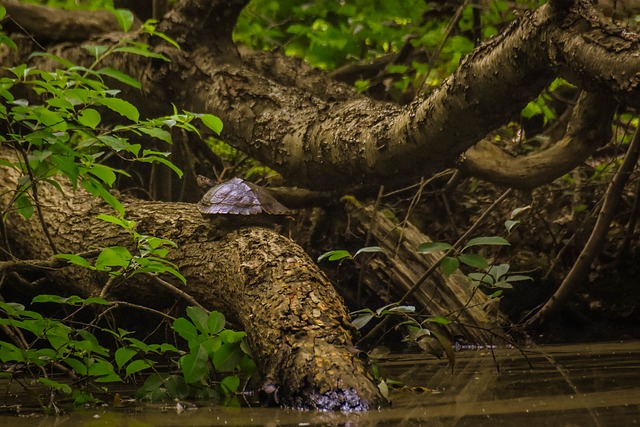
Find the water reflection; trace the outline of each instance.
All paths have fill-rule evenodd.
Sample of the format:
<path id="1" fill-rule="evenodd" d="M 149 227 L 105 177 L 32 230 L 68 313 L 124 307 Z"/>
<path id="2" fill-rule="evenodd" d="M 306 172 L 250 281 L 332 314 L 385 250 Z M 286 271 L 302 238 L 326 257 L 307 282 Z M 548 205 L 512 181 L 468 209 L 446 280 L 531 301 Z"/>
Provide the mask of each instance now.
<path id="1" fill-rule="evenodd" d="M 526 357 L 515 349 L 458 352 L 453 374 L 446 362 L 420 355 L 404 355 L 381 362 L 383 369 L 390 378 L 398 379 L 410 386 L 429 387 L 426 391 L 407 389 L 394 393 L 392 408 L 360 414 L 306 412 L 261 408 L 241 408 L 201 407 L 180 412 L 176 408 L 151 405 L 132 409 L 79 411 L 64 417 L 45 417 L 29 415 L 22 417 L 0 417 L 0 425 L 5 426 L 183 426 L 308 426 L 325 425 L 348 426 L 528 426 L 624 426 L 640 424 L 640 342 L 539 347 L 526 353 Z"/>

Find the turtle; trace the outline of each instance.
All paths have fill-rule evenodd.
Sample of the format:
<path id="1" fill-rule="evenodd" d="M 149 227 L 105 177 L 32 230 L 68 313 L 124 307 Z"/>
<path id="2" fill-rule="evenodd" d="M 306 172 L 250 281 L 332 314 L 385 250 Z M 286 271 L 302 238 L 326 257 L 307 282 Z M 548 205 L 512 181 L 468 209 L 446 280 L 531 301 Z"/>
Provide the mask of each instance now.
<path id="1" fill-rule="evenodd" d="M 246 181 L 240 178 L 233 178 L 227 181 L 217 184 L 206 177 L 198 176 L 198 182 L 211 187 L 205 194 L 197 204 L 197 208 L 201 213 L 209 215 L 252 215 L 287 216 L 293 213 L 278 201 L 265 189 L 251 182 Z"/>

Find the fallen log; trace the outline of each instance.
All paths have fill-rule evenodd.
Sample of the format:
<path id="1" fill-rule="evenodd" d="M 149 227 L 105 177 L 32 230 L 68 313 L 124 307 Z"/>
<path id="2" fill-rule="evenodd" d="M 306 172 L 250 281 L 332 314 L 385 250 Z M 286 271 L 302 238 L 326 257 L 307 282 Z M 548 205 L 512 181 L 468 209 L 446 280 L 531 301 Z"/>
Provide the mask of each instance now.
<path id="1" fill-rule="evenodd" d="M 297 244 L 269 229 L 251 226 L 234 229 L 229 224 L 203 217 L 197 210 L 195 204 L 151 202 L 122 197 L 127 219 L 135 221 L 139 233 L 161 237 L 177 243 L 178 248 L 171 251 L 168 259 L 178 265 L 188 284 L 182 289 L 207 308 L 219 310 L 241 326 L 246 333 L 266 390 L 273 392 L 278 404 L 291 407 L 327 410 L 365 410 L 383 404 L 385 400 L 352 348 L 352 330 L 349 315 L 341 299 L 326 277 Z M 43 210 L 43 221 L 58 251 L 62 253 L 76 253 L 112 245 L 132 246 L 131 236 L 115 225 L 95 218 L 99 213 L 112 213 L 108 207 L 82 190 L 73 191 L 69 186 L 63 186 L 63 194 L 47 183 L 38 185 L 38 198 Z M 12 255 L 34 260 L 51 258 L 52 252 L 40 222 L 35 217 L 28 221 L 13 212 L 6 216 L 5 225 Z M 108 277 L 76 266 L 43 273 L 66 292 L 84 297 L 99 295 Z M 149 280 L 132 280 L 114 289 L 111 297 L 152 306 L 166 299 L 167 290 L 156 286 Z M 5 168 L 0 175 L 0 187 L 15 188 L 18 174 Z M 5 192 L 0 200 L 0 206 L 6 211 L 10 192 Z M 5 299 L 14 288 L 5 284 L 2 290 Z"/>
<path id="2" fill-rule="evenodd" d="M 384 305 L 397 301 L 421 279 L 425 272 L 438 262 L 439 255 L 435 253 L 418 253 L 417 249 L 420 244 L 432 241 L 410 223 L 400 224 L 395 219 L 393 214 L 385 210 L 378 210 L 370 205 L 360 204 L 351 198 L 344 198 L 352 222 L 364 233 L 369 233 L 370 239 L 383 249 L 385 256 L 369 257 L 361 268 L 366 269 L 367 273 L 363 275 L 363 285 L 380 296 Z M 506 317 L 499 313 L 496 300 L 491 300 L 483 293 L 472 288 L 467 278 L 461 272 L 456 272 L 447 277 L 437 273 L 428 276 L 409 300 L 412 304 L 416 304 L 416 311 L 434 316 L 444 316 L 454 321 L 445 328 L 452 337 L 460 337 L 468 342 L 476 344 L 488 344 L 495 341 L 496 334 L 501 334 L 506 323 Z"/>

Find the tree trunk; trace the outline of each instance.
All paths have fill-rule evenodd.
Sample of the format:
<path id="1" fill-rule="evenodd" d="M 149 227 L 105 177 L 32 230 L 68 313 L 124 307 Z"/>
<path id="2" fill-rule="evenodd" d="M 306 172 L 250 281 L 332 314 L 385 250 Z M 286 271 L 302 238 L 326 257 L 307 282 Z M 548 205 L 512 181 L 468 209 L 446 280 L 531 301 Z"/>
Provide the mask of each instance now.
<path id="1" fill-rule="evenodd" d="M 234 228 L 234 218 L 203 218 L 194 204 L 150 202 L 125 199 L 127 219 L 136 221 L 138 233 L 170 239 L 179 245 L 170 255 L 170 260 L 180 266 L 181 272 L 187 279 L 188 285 L 182 289 L 209 309 L 218 309 L 235 321 L 245 330 L 255 358 L 268 389 L 276 390 L 277 403 L 302 408 L 364 410 L 382 404 L 384 400 L 352 348 L 352 330 L 348 313 L 341 299 L 325 276 L 299 246 L 274 231 L 259 227 Z M 40 203 L 45 206 L 44 221 L 58 251 L 62 253 L 79 253 L 88 249 L 116 245 L 131 246 L 132 238 L 113 224 L 95 219 L 99 213 L 109 213 L 109 208 L 99 203 L 84 191 L 74 191 L 65 185 L 63 194 L 47 184 L 38 187 Z M 22 258 L 35 260 L 50 257 L 51 250 L 37 219 L 25 220 L 14 212 L 5 221 L 11 251 Z M 99 295 L 107 277 L 82 268 L 70 266 L 49 275 L 70 293 L 76 293 L 84 297 Z M 115 289 L 111 296 L 152 306 L 167 300 L 166 289 L 158 288 L 151 279 L 132 281 Z M 0 185 L 5 188 L 15 187 L 17 176 L 14 172 L 0 175 Z M 5 194 L 2 203 L 5 210 L 8 202 Z"/>

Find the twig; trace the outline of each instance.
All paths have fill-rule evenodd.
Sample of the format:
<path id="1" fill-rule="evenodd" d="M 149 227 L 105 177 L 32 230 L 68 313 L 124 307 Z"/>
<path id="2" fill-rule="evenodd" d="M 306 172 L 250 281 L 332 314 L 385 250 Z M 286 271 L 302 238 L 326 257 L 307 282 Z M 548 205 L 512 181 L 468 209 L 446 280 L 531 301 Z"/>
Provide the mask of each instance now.
<path id="1" fill-rule="evenodd" d="M 525 327 L 530 327 L 541 324 L 551 314 L 559 309 L 577 290 L 587 274 L 595 258 L 599 254 L 610 224 L 623 191 L 631 173 L 637 164 L 640 153 L 640 129 L 637 129 L 631 142 L 623 161 L 608 187 L 603 204 L 590 237 L 570 271 L 554 294 L 544 305 L 541 309 L 525 322 Z"/>

